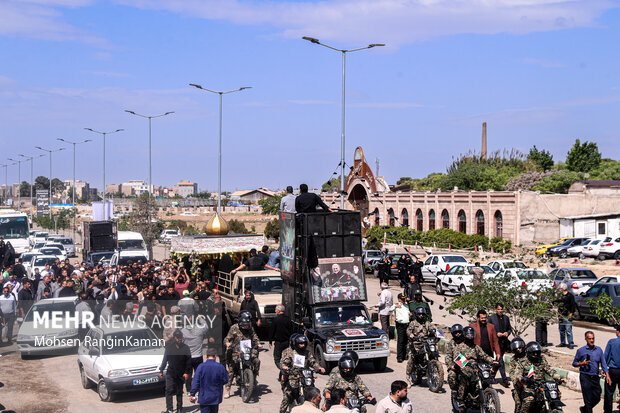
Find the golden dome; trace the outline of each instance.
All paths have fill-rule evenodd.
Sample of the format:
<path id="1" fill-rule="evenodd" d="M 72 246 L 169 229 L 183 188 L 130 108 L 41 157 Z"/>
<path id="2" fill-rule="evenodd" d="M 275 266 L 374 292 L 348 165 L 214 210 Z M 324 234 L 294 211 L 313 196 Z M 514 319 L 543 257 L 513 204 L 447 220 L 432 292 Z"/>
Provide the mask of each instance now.
<path id="1" fill-rule="evenodd" d="M 214 216 L 210 219 L 206 225 L 205 230 L 208 235 L 226 235 L 229 231 L 229 226 L 228 224 L 219 213 L 216 212 Z"/>

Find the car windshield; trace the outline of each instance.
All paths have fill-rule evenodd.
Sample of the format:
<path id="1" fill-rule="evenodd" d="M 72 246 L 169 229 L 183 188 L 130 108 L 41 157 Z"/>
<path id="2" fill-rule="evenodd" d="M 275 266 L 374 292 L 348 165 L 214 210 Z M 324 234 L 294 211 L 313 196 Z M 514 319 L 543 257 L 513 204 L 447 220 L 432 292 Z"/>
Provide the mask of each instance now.
<path id="1" fill-rule="evenodd" d="M 28 223 L 27 218 L 22 216 L 23 217 L 0 217 L 0 238 L 9 239 L 27 238 L 29 233 Z"/>
<path id="2" fill-rule="evenodd" d="M 139 240 L 118 240 L 118 245 L 119 249 L 124 250 L 130 250 L 145 249 L 143 241 L 138 239 Z"/>
<path id="3" fill-rule="evenodd" d="M 44 313 L 55 312 L 62 312 L 62 316 L 66 316 L 67 311 L 70 316 L 73 316 L 75 312 L 75 305 L 73 301 L 62 301 L 53 303 L 39 302 L 34 304 L 26 316 L 25 322 L 33 322 L 35 313 L 39 314 L 41 317 L 45 317 Z M 51 320 L 53 314 L 49 314 L 50 320 Z"/>
<path id="4" fill-rule="evenodd" d="M 524 271 L 519 271 L 517 274 L 518 277 L 523 280 L 545 279 L 546 279 L 550 278 L 543 272 L 539 270 L 528 270 Z"/>
<path id="5" fill-rule="evenodd" d="M 368 258 L 380 258 L 384 255 L 379 251 L 367 251 L 366 254 Z"/>
<path id="6" fill-rule="evenodd" d="M 346 307 L 333 307 L 317 310 L 315 314 L 315 320 L 318 325 L 351 324 L 368 324 L 370 319 L 366 310 L 363 306 L 348 306 Z"/>
<path id="7" fill-rule="evenodd" d="M 140 264 L 144 263 L 148 261 L 146 257 L 142 256 L 130 256 L 128 257 L 120 257 L 117 265 L 122 266 L 131 264 L 136 263 Z"/>
<path id="8" fill-rule="evenodd" d="M 581 246 L 585 246 L 589 244 L 591 243 L 589 242 L 593 242 L 591 240 L 587 239 L 588 240 L 584 240 L 580 245 Z"/>
<path id="9" fill-rule="evenodd" d="M 603 240 L 595 240 L 593 241 L 592 241 L 590 245 L 597 245 Z"/>
<path id="10" fill-rule="evenodd" d="M 41 248 L 40 250 L 41 254 L 48 255 L 60 255 L 63 253 L 57 248 Z"/>
<path id="11" fill-rule="evenodd" d="M 39 249 L 45 246 L 45 243 L 36 243 L 33 248 L 35 249 Z"/>
<path id="12" fill-rule="evenodd" d="M 102 350 L 102 354 L 114 354 L 128 352 L 134 352 L 147 350 L 161 348 L 159 340 L 150 329 L 137 329 L 137 330 L 113 332 L 105 335 L 103 338 L 103 343 L 113 343 L 113 346 L 104 346 Z"/>
<path id="13" fill-rule="evenodd" d="M 265 276 L 263 277 L 249 277 L 244 280 L 244 286 L 246 290 L 250 290 L 254 294 L 281 294 L 282 290 L 282 278 L 279 276 Z"/>
<path id="14" fill-rule="evenodd" d="M 62 244 L 56 243 L 52 244 L 47 242 L 46 247 L 54 248 L 58 248 L 60 250 L 64 250 L 64 246 Z"/>
<path id="15" fill-rule="evenodd" d="M 484 272 L 482 273 L 485 274 L 494 274 L 494 272 L 489 266 L 485 265 L 481 265 L 480 268 L 482 268 Z M 476 267 L 474 266 L 469 266 L 471 267 L 467 267 L 468 272 L 471 276 L 472 275 L 474 274 L 473 269 Z"/>
<path id="16" fill-rule="evenodd" d="M 69 238 L 62 238 L 57 241 L 58 242 L 64 245 L 69 245 L 73 244 L 73 240 Z"/>
<path id="17" fill-rule="evenodd" d="M 44 232 L 39 232 L 35 234 L 35 237 L 38 238 L 43 238 L 47 239 L 49 235 L 48 233 Z"/>
<path id="18" fill-rule="evenodd" d="M 577 270 L 566 270 L 566 272 L 570 277 L 572 279 L 595 279 L 597 278 L 595 274 L 590 270 L 584 269 L 581 269 Z"/>
<path id="19" fill-rule="evenodd" d="M 55 263 L 57 258 L 55 257 L 49 257 L 45 258 L 36 258 L 34 264 L 34 266 L 43 267 L 47 264 L 52 265 Z"/>
<path id="20" fill-rule="evenodd" d="M 526 266 L 524 263 L 516 261 L 512 261 L 510 262 L 505 262 L 504 264 L 504 268 L 510 269 L 514 268 L 518 268 L 523 269 L 521 268 L 526 268 Z"/>
<path id="21" fill-rule="evenodd" d="M 24 264 L 25 264 L 29 263 L 32 259 L 32 257 L 36 254 L 22 254 L 22 256 L 20 258 L 22 259 Z"/>
<path id="22" fill-rule="evenodd" d="M 467 261 L 464 257 L 460 256 L 444 256 L 443 258 L 444 262 L 449 263 L 466 263 Z"/>
<path id="23" fill-rule="evenodd" d="M 94 264 L 96 264 L 103 259 L 105 259 L 109 260 L 112 256 L 115 253 L 111 252 L 106 252 L 102 253 L 95 253 L 91 254 L 91 259 Z"/>

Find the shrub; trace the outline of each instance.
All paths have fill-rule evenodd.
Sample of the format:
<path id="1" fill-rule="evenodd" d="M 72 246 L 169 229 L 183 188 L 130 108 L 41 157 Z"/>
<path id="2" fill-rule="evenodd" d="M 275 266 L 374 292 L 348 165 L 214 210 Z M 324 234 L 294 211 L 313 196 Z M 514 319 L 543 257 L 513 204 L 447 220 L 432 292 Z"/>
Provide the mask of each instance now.
<path id="1" fill-rule="evenodd" d="M 275 219 L 270 220 L 267 224 L 264 231 L 264 235 L 268 238 L 273 239 L 277 241 L 279 238 L 279 221 L 277 218 L 273 218 Z"/>

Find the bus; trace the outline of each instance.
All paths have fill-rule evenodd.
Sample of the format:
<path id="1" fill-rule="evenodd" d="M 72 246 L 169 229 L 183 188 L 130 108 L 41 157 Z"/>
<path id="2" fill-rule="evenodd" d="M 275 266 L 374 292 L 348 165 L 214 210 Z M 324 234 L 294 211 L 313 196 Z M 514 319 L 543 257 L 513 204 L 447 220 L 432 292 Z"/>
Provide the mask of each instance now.
<path id="1" fill-rule="evenodd" d="M 5 209 L 0 209 L 0 239 L 3 239 L 5 243 L 10 242 L 14 249 L 17 255 L 21 255 L 29 249 L 29 234 L 30 228 L 27 214 L 13 210 Z"/>

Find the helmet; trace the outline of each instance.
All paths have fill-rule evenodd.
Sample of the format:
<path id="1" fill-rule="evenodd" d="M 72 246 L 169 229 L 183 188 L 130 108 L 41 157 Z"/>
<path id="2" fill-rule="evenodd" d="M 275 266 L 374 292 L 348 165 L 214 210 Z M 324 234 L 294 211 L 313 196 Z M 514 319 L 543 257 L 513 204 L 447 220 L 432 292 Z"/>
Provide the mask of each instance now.
<path id="1" fill-rule="evenodd" d="M 453 339 L 458 343 L 460 343 L 463 339 L 463 329 L 462 325 L 458 324 L 454 324 L 451 328 L 450 331 Z"/>
<path id="2" fill-rule="evenodd" d="M 526 352 L 529 361 L 534 362 L 540 361 L 542 357 L 542 348 L 538 342 L 534 341 L 527 343 Z"/>
<path id="3" fill-rule="evenodd" d="M 422 289 L 421 291 L 420 287 L 416 286 L 413 290 L 413 293 L 414 297 L 416 295 L 422 295 Z"/>
<path id="4" fill-rule="evenodd" d="M 423 307 L 416 307 L 414 311 L 415 315 L 415 316 L 418 320 L 427 318 L 426 317 L 426 309 Z"/>
<path id="5" fill-rule="evenodd" d="M 299 334 L 294 340 L 294 349 L 299 353 L 304 353 L 307 351 L 308 343 L 309 343 L 308 339 L 305 335 Z"/>
<path id="6" fill-rule="evenodd" d="M 346 379 L 354 376 L 355 365 L 355 361 L 351 357 L 347 356 L 342 356 L 338 363 L 339 370 L 342 377 Z"/>
<path id="7" fill-rule="evenodd" d="M 239 327 L 243 330 L 247 330 L 251 328 L 251 316 L 249 312 L 247 311 L 240 311 L 238 319 L 238 323 Z"/>
<path id="8" fill-rule="evenodd" d="M 474 341 L 475 337 L 475 331 L 472 326 L 467 326 L 463 328 L 463 334 L 465 341 L 470 342 L 470 343 Z"/>
<path id="9" fill-rule="evenodd" d="M 348 350 L 343 353 L 342 356 L 343 357 L 347 356 L 352 358 L 354 362 L 356 367 L 357 367 L 359 361 L 359 357 L 357 353 L 356 352 L 352 350 Z"/>
<path id="10" fill-rule="evenodd" d="M 290 337 L 289 341 L 289 345 L 292 349 L 293 348 L 295 344 L 295 340 L 298 335 L 299 337 L 299 334 L 297 333 L 293 333 Z"/>
<path id="11" fill-rule="evenodd" d="M 523 356 L 526 345 L 524 341 L 524 340 L 519 337 L 515 337 L 511 342 L 510 346 L 511 350 L 515 353 L 515 356 Z"/>

